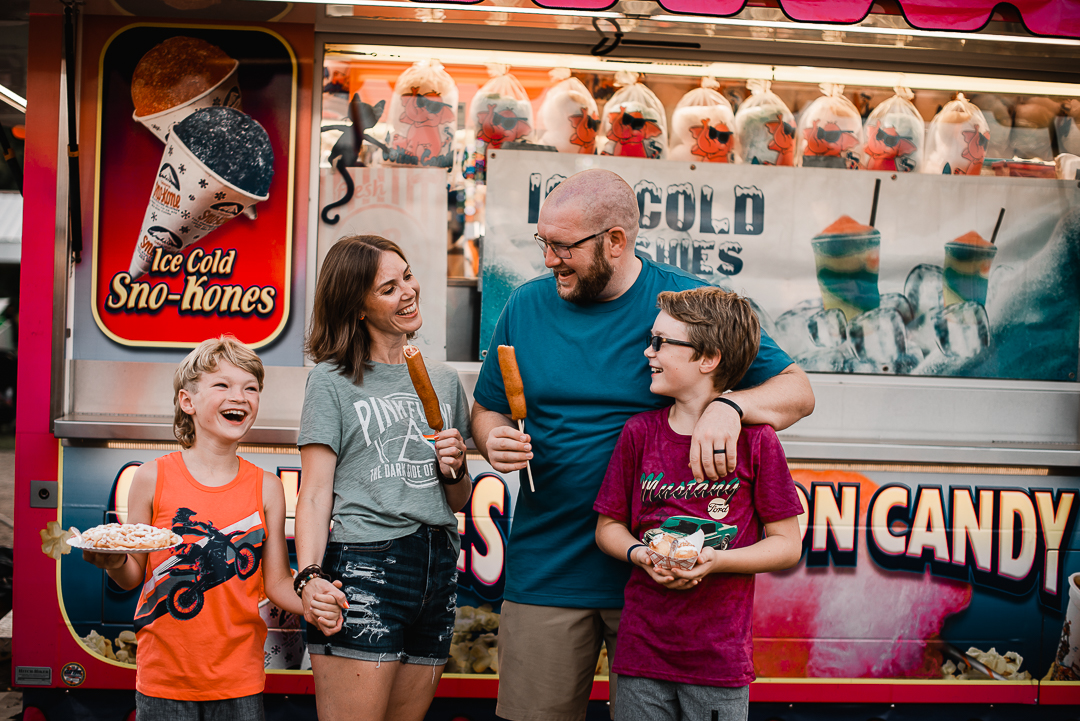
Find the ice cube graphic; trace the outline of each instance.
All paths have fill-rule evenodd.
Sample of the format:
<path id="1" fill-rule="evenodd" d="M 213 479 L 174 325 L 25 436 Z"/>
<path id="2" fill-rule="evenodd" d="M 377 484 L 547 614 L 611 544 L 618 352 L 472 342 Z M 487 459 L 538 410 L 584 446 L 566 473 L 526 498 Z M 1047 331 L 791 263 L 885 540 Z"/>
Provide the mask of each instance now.
<path id="1" fill-rule="evenodd" d="M 847 321 L 844 312 L 837 308 L 823 310 L 811 316 L 807 322 L 808 332 L 814 344 L 823 348 L 830 348 L 839 347 L 847 341 Z"/>
<path id="2" fill-rule="evenodd" d="M 814 298 L 802 302 L 777 317 L 775 323 L 775 333 L 772 337 L 783 350 L 793 357 L 819 350 L 809 332 L 809 318 L 823 309 L 823 304 L 821 298 Z"/>
<path id="3" fill-rule="evenodd" d="M 846 343 L 835 347 L 820 349 L 799 355 L 794 360 L 804 371 L 836 373 L 848 372 L 852 364 L 855 360 L 850 345 Z"/>
<path id="4" fill-rule="evenodd" d="M 939 266 L 931 264 L 918 264 L 910 271 L 905 282 L 904 295 L 913 306 L 915 315 L 943 306 L 943 297 L 942 293 L 943 281 L 943 269 Z"/>
<path id="5" fill-rule="evenodd" d="M 853 372 L 862 373 L 905 373 L 915 365 L 915 359 L 907 353 L 906 330 L 900 313 L 893 308 L 884 308 L 880 307 L 858 316 L 851 321 L 848 328 L 849 339 L 857 357 L 850 367 Z"/>
<path id="6" fill-rule="evenodd" d="M 906 295 L 898 293 L 885 293 L 880 296 L 880 307 L 887 308 L 893 308 L 899 313 L 905 326 L 909 324 L 914 320 L 916 313 L 915 305 Z"/>
<path id="7" fill-rule="evenodd" d="M 954 358 L 973 358 L 988 348 L 990 344 L 990 324 L 984 307 L 980 304 L 971 301 L 949 305 L 940 315 L 935 324 L 940 349 L 946 356 Z"/>

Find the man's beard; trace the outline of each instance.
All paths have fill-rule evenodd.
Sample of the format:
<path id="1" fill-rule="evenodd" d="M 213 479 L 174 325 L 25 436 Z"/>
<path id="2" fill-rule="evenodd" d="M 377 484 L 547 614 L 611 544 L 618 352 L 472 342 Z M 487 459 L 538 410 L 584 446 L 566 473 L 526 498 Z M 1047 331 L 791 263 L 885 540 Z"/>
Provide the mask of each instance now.
<path id="1" fill-rule="evenodd" d="M 583 271 L 576 271 L 576 283 L 569 291 L 556 283 L 556 289 L 562 299 L 579 305 L 591 303 L 604 291 L 614 274 L 614 268 L 605 256 L 603 242 L 596 244 L 590 265 Z"/>

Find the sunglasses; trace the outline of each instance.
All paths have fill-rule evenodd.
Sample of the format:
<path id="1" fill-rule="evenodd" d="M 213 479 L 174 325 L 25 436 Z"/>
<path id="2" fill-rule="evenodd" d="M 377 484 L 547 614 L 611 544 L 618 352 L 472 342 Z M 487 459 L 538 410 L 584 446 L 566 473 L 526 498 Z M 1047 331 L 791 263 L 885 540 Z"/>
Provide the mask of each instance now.
<path id="1" fill-rule="evenodd" d="M 493 124 L 506 130 L 513 130 L 518 123 L 526 120 L 525 118 L 521 118 L 514 116 L 505 116 L 497 114 L 493 116 Z"/>
<path id="2" fill-rule="evenodd" d="M 572 259 L 571 249 L 600 236 L 613 229 L 609 228 L 570 244 L 560 244 L 549 242 L 540 237 L 538 233 L 534 233 L 534 239 L 544 253 L 550 248 L 557 257 L 563 259 Z"/>
<path id="3" fill-rule="evenodd" d="M 796 131 L 796 127 L 792 125 L 787 123 L 786 121 L 782 121 L 782 130 L 783 134 L 789 137 L 794 137 Z"/>
<path id="4" fill-rule="evenodd" d="M 627 126 L 634 130 L 642 130 L 648 121 L 646 118 L 638 118 L 624 112 L 622 116 L 622 124 Z"/>
<path id="5" fill-rule="evenodd" d="M 588 128 L 594 131 L 598 131 L 600 124 L 599 118 L 594 118 L 586 114 L 585 117 L 585 122 Z"/>
<path id="6" fill-rule="evenodd" d="M 728 144 L 732 134 L 730 131 L 720 131 L 710 126 L 709 129 L 709 137 L 714 140 L 715 140 L 721 144 Z"/>
<path id="7" fill-rule="evenodd" d="M 830 143 L 835 143 L 839 141 L 844 131 L 840 130 L 831 131 L 827 131 L 819 127 L 816 131 L 816 137 L 820 140 Z"/>
<path id="8" fill-rule="evenodd" d="M 876 135 L 876 139 L 887 147 L 892 148 L 897 147 L 901 139 L 901 137 L 897 135 L 890 135 L 879 128 Z"/>
<path id="9" fill-rule="evenodd" d="M 444 108 L 450 108 L 449 104 L 444 103 L 438 100 L 430 99 L 423 95 L 417 94 L 412 97 L 415 97 L 415 103 L 418 108 L 426 110 L 434 114 L 439 112 Z"/>
<path id="10" fill-rule="evenodd" d="M 695 347 L 692 343 L 685 341 L 671 339 L 657 335 L 653 335 L 650 330 L 647 334 L 647 347 L 651 347 L 654 352 L 659 352 L 662 345 L 665 343 L 673 345 L 695 348 Z"/>

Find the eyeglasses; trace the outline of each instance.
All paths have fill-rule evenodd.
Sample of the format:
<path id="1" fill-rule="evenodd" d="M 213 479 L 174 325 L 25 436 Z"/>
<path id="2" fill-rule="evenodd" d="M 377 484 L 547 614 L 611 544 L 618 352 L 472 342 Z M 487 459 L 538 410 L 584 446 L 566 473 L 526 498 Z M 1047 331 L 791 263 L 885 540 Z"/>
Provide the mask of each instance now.
<path id="1" fill-rule="evenodd" d="M 647 346 L 652 348 L 653 352 L 659 352 L 662 345 L 665 343 L 673 345 L 695 348 L 695 347 L 692 343 L 685 341 L 671 339 L 653 334 L 650 332 L 647 333 Z"/>
<path id="2" fill-rule="evenodd" d="M 588 241 L 603 235 L 614 228 L 609 228 L 570 244 L 558 244 L 547 241 L 540 237 L 538 233 L 534 233 L 534 239 L 545 254 L 549 247 L 558 258 L 565 259 L 572 259 L 571 249 L 576 247 Z"/>

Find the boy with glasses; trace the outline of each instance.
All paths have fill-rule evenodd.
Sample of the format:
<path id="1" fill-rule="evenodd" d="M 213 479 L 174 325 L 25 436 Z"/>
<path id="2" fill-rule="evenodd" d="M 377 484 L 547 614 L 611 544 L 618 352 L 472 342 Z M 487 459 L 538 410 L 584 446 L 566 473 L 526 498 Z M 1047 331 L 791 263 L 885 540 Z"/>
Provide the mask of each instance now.
<path id="1" fill-rule="evenodd" d="M 802 553 L 797 516 L 803 512 L 782 449 L 773 429 L 766 425 L 744 426 L 738 440 L 738 464 L 734 472 L 716 481 L 695 481 L 688 464 L 691 434 L 704 409 L 716 402 L 728 402 L 721 394 L 733 387 L 747 370 L 758 350 L 759 323 L 747 300 L 713 286 L 684 291 L 659 293 L 659 311 L 644 351 L 651 373 L 651 392 L 674 399 L 674 405 L 630 417 L 618 441 L 594 507 L 599 514 L 595 540 L 602 551 L 634 566 L 627 586 L 612 671 L 620 676 L 614 721 L 656 721 L 689 719 L 740 720 L 747 718 L 749 683 L 754 679 L 751 628 L 755 574 L 795 566 Z M 676 536 L 699 529 L 705 532 L 705 543 L 692 569 L 654 567 L 640 538 L 655 528 Z"/>

